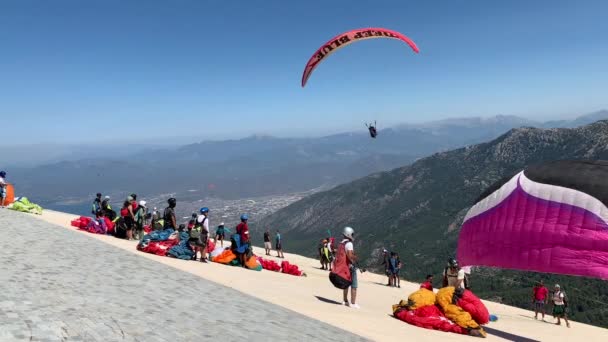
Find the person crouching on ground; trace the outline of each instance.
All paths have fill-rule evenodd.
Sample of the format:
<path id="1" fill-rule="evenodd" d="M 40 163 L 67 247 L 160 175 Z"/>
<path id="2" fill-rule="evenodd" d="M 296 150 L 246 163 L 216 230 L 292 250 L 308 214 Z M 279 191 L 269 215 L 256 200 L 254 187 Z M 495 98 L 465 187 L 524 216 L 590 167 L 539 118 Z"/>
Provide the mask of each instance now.
<path id="1" fill-rule="evenodd" d="M 200 234 L 197 243 L 198 250 L 200 250 L 201 256 L 200 261 L 206 263 L 207 261 L 207 253 L 208 253 L 207 249 L 209 234 L 209 221 L 208 217 L 209 213 L 209 210 L 206 206 L 200 209 L 200 214 L 197 218 L 196 228 L 200 230 Z"/>
<path id="2" fill-rule="evenodd" d="M 354 251 L 354 247 L 353 243 L 354 239 L 354 232 L 353 228 L 349 227 L 344 227 L 343 234 L 344 240 L 340 243 L 344 244 L 345 251 L 351 275 L 351 300 L 349 305 L 348 296 L 348 288 L 343 290 L 343 304 L 349 306 L 353 308 L 359 309 L 361 307 L 356 303 L 358 283 L 357 278 L 357 267 L 355 266 L 357 261 L 357 257 Z"/>
<path id="3" fill-rule="evenodd" d="M 218 241 L 220 241 L 220 244 L 223 249 L 223 243 L 225 236 L 225 226 L 224 222 L 221 222 L 219 226 L 217 228 L 215 234 L 214 240 L 214 244 Z"/>
<path id="4" fill-rule="evenodd" d="M 247 221 L 248 223 L 248 215 L 244 213 L 241 217 L 241 222 L 237 225 L 236 230 L 236 234 L 238 234 L 240 239 L 240 246 L 239 250 L 236 254 L 238 255 L 239 261 L 242 267 L 246 267 L 245 263 L 246 261 L 246 255 L 248 254 L 250 246 L 249 231 Z"/>

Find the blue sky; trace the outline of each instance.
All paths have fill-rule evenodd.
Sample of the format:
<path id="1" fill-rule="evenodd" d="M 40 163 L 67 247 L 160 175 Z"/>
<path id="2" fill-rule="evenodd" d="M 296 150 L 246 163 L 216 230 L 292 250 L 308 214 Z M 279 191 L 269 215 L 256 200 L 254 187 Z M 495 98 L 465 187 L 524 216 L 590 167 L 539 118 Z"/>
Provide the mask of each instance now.
<path id="1" fill-rule="evenodd" d="M 2 141 L 71 142 L 113 140 L 144 140 L 185 135 L 211 139 L 266 133 L 284 136 L 313 134 L 320 125 L 327 132 L 362 128 L 362 121 L 376 119 L 384 125 L 465 116 L 511 114 L 536 119 L 570 117 L 608 107 L 608 39 L 608 1 L 381 1 L 282 1 L 278 0 L 84 1 L 9 1 L 0 2 L 0 114 L 2 118 Z M 384 39 L 369 40 L 350 45 L 327 58 L 314 72 L 304 90 L 300 85 L 301 73 L 308 58 L 324 41 L 345 30 L 375 25 L 396 30 L 412 38 L 422 51 L 417 56 L 402 42 Z"/>

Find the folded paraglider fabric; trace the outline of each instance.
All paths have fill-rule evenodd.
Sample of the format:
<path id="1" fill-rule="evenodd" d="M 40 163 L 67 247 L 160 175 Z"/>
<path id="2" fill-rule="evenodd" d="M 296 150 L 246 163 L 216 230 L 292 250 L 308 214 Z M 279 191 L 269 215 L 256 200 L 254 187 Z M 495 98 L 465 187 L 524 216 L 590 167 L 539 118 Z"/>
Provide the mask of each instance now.
<path id="1" fill-rule="evenodd" d="M 104 217 L 103 219 L 104 219 L 107 229 L 107 234 L 113 235 L 115 231 L 115 223 L 111 221 L 108 217 Z"/>
<path id="2" fill-rule="evenodd" d="M 209 254 L 210 254 L 211 259 L 215 258 L 216 257 L 226 250 L 229 250 L 229 247 L 225 247 L 217 246 L 215 248 L 211 250 Z"/>
<path id="3" fill-rule="evenodd" d="M 408 298 L 408 305 L 411 310 L 414 310 L 426 306 L 431 305 L 435 305 L 436 301 L 436 297 L 433 291 L 430 291 L 426 289 L 419 289 L 411 294 Z"/>
<path id="4" fill-rule="evenodd" d="M 455 297 L 455 287 L 447 287 L 439 290 L 437 294 L 425 289 L 420 289 L 409 296 L 407 301 L 403 300 L 398 304 L 393 305 L 393 313 L 395 317 L 410 324 L 425 328 L 462 334 L 469 334 L 475 336 L 485 337 L 486 333 L 479 325 L 487 323 L 488 316 L 486 316 L 487 310 L 482 302 L 471 292 L 467 290 L 459 291 Z M 475 321 L 474 317 L 479 318 L 479 322 Z M 460 307 L 461 303 L 464 307 Z"/>
<path id="5" fill-rule="evenodd" d="M 451 332 L 461 334 L 467 334 L 468 331 L 446 318 L 442 311 L 436 305 L 429 305 L 420 307 L 414 310 L 407 310 L 403 309 L 397 310 L 394 315 L 397 318 L 410 324 L 427 329 L 439 330 L 446 332 Z"/>
<path id="6" fill-rule="evenodd" d="M 83 229 L 91 233 L 98 234 L 106 234 L 107 230 L 107 228 L 105 220 L 101 219 L 94 219 L 96 220 L 91 220 L 87 226 Z"/>
<path id="7" fill-rule="evenodd" d="M 41 215 L 43 210 L 39 205 L 32 203 L 25 197 L 21 197 L 15 200 L 15 202 L 9 206 L 9 209 L 15 210 L 16 211 L 34 214 Z"/>
<path id="8" fill-rule="evenodd" d="M 260 271 L 262 270 L 262 266 L 261 265 L 258 261 L 256 256 L 251 256 L 250 258 L 245 261 L 245 266 L 249 269 Z"/>
<path id="9" fill-rule="evenodd" d="M 232 261 L 236 259 L 236 255 L 229 249 L 225 250 L 221 253 L 215 257 L 211 258 L 213 262 L 217 262 L 223 264 L 228 264 Z"/>
<path id="10" fill-rule="evenodd" d="M 169 228 L 169 229 L 160 230 L 151 232 L 151 233 L 146 235 L 143 237 L 143 241 L 164 241 L 168 240 L 175 231 L 174 230 Z"/>
<path id="11" fill-rule="evenodd" d="M 284 273 L 296 276 L 302 276 L 303 272 L 299 270 L 298 266 L 290 264 L 288 261 L 283 261 L 281 264 L 281 272 Z"/>
<path id="12" fill-rule="evenodd" d="M 149 241 L 138 244 L 137 249 L 144 252 L 161 256 L 166 256 L 169 249 L 174 246 L 178 243 L 177 238 L 172 240 L 160 241 Z"/>
<path id="13" fill-rule="evenodd" d="M 473 320 L 480 324 L 486 324 L 489 322 L 490 316 L 489 312 L 485 305 L 481 302 L 482 301 L 469 290 L 465 290 L 458 300 L 458 306 L 462 307 L 462 308 L 472 316 Z"/>
<path id="14" fill-rule="evenodd" d="M 77 219 L 75 219 L 71 221 L 71 225 L 77 228 L 82 229 L 83 229 L 89 224 L 92 219 L 93 218 L 87 217 L 82 216 Z"/>
<path id="15" fill-rule="evenodd" d="M 446 287 L 439 290 L 436 296 L 437 303 L 442 310 L 446 317 L 455 323 L 464 328 L 469 329 L 476 329 L 480 328 L 480 325 L 474 321 L 470 313 L 469 313 L 459 306 L 453 303 L 453 299 L 455 288 L 453 287 Z"/>
<path id="16" fill-rule="evenodd" d="M 167 255 L 174 257 L 179 259 L 188 260 L 192 259 L 194 253 L 189 243 L 189 234 L 186 232 L 181 232 L 179 236 L 179 243 L 171 248 L 167 251 Z"/>
<path id="17" fill-rule="evenodd" d="M 281 266 L 277 263 L 275 261 L 264 259 L 260 257 L 258 257 L 258 261 L 259 261 L 261 265 L 264 270 L 268 270 L 276 272 L 278 272 L 281 270 Z"/>

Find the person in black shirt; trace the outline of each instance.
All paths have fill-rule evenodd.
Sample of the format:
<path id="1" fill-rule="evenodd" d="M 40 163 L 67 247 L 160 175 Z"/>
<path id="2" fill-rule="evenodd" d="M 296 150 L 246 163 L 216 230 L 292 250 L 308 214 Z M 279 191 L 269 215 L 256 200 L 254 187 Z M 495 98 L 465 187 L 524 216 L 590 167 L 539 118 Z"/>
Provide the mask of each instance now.
<path id="1" fill-rule="evenodd" d="M 175 215 L 176 199 L 171 197 L 168 201 L 169 207 L 165 208 L 163 216 L 164 224 L 164 229 L 168 229 L 170 228 L 176 230 L 177 228 L 176 216 Z"/>
<path id="2" fill-rule="evenodd" d="M 266 231 L 264 234 L 264 243 L 265 251 L 267 256 L 270 256 L 270 252 L 272 248 L 270 237 L 270 234 L 268 230 L 266 230 Z"/>

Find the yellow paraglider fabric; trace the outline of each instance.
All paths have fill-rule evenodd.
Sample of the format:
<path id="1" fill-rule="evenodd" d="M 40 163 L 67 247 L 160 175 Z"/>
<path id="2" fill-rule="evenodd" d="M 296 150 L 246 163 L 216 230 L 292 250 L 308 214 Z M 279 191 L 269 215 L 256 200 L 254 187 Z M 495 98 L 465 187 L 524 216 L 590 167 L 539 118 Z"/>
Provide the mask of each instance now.
<path id="1" fill-rule="evenodd" d="M 454 294 L 455 288 L 453 287 L 446 287 L 439 290 L 436 296 L 437 303 L 442 309 L 446 317 L 458 325 L 464 328 L 471 329 L 480 329 L 479 324 L 474 321 L 471 315 L 460 307 L 452 303 L 452 299 Z"/>

